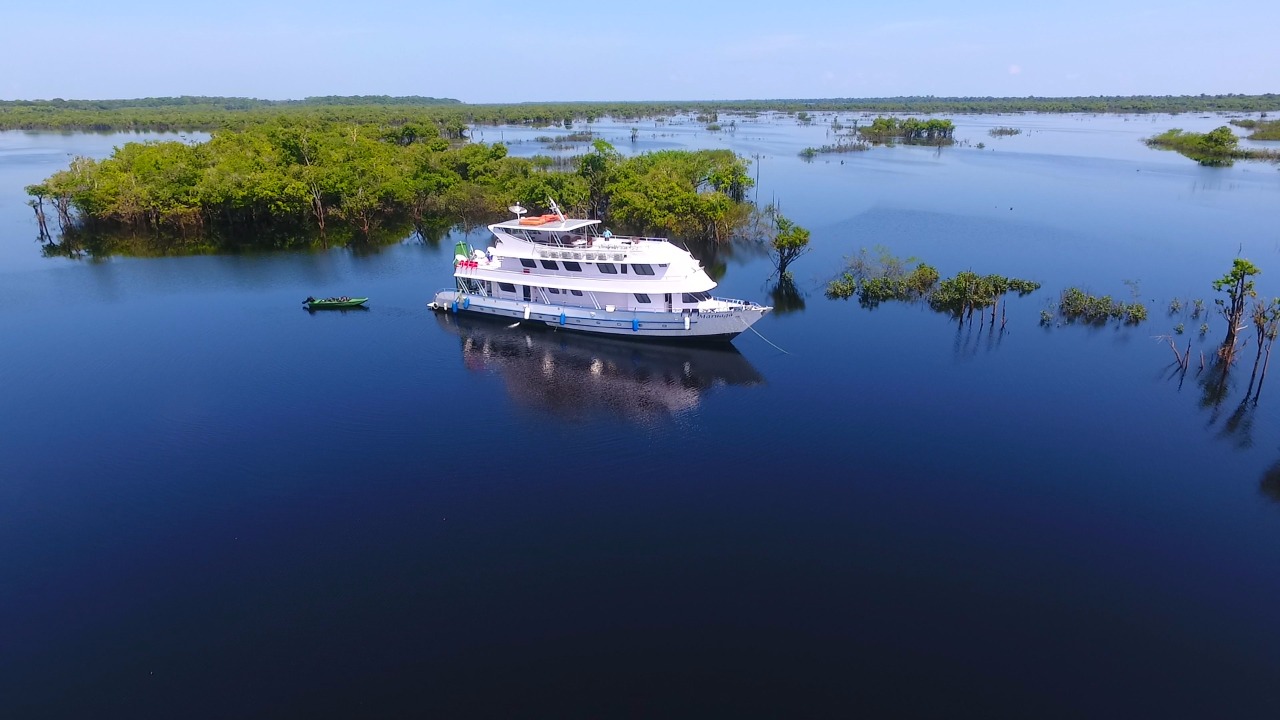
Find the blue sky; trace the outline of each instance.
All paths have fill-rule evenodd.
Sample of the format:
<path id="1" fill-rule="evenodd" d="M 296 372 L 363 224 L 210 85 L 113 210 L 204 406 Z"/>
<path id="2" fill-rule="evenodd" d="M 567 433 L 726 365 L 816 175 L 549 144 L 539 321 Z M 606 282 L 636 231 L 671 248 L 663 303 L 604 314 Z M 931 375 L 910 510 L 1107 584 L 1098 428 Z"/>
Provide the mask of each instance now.
<path id="1" fill-rule="evenodd" d="M 8 36 L 0 46 L 0 98 L 115 98 L 191 94 L 287 98 L 334 94 L 431 95 L 484 103 L 517 101 L 854 97 L 898 95 L 1042 95 L 1256 93 L 1280 91 L 1279 1 L 1219 2 L 1080 0 L 1071 3 L 918 1 L 909 3 L 701 1 L 614 2 L 477 0 L 258 1 L 234 0 L 204 4 L 140 1 L 49 0 L 2 11 Z"/>

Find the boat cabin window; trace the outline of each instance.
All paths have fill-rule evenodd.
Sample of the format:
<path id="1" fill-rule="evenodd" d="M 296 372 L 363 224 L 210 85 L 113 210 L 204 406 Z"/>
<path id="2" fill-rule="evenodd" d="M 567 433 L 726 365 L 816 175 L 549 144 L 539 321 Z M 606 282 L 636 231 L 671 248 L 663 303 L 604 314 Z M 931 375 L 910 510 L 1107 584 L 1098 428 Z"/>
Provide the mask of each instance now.
<path id="1" fill-rule="evenodd" d="M 633 264 L 632 267 L 634 271 L 638 275 L 646 275 L 651 276 L 655 274 L 655 273 L 651 265 L 647 264 Z"/>
<path id="2" fill-rule="evenodd" d="M 682 302 L 691 304 L 711 299 L 707 292 L 698 292 L 694 293 L 682 293 Z"/>
<path id="3" fill-rule="evenodd" d="M 571 290 L 569 291 L 572 295 L 580 297 L 583 296 L 583 292 L 579 290 Z"/>
<path id="4" fill-rule="evenodd" d="M 515 293 L 515 288 L 513 284 L 500 282 L 498 285 L 500 290 L 505 292 Z"/>
<path id="5" fill-rule="evenodd" d="M 606 274 L 617 274 L 617 268 L 611 263 L 597 263 L 598 267 L 601 273 Z"/>
<path id="6" fill-rule="evenodd" d="M 564 261 L 563 263 L 566 270 L 577 272 L 581 272 L 582 270 L 580 263 L 573 261 Z"/>
<path id="7" fill-rule="evenodd" d="M 560 294 L 560 290 L 556 288 L 548 288 L 549 292 L 552 294 Z"/>
<path id="8" fill-rule="evenodd" d="M 520 261 L 521 265 L 527 268 L 535 268 L 538 266 L 534 260 L 526 258 L 521 258 Z"/>
<path id="9" fill-rule="evenodd" d="M 540 263 L 544 269 L 553 270 L 559 270 L 558 265 L 555 261 L 541 260 Z"/>
<path id="10" fill-rule="evenodd" d="M 650 303 L 651 301 L 649 295 L 642 293 L 636 293 L 635 297 L 639 303 Z"/>

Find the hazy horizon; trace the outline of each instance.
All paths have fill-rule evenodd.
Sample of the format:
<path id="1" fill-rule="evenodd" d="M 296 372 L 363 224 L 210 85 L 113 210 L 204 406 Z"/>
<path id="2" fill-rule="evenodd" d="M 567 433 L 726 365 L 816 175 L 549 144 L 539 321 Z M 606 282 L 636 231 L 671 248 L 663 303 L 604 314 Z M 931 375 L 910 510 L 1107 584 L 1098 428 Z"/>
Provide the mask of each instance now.
<path id="1" fill-rule="evenodd" d="M 106 6 L 81 0 L 58 1 L 8 10 L 9 26 L 42 31 L 18 33 L 0 48 L 0 64 L 26 70 L 0 75 L 0 99 L 111 99 L 191 95 L 292 99 L 328 95 L 417 95 L 452 98 L 471 104 L 538 102 L 705 101 L 923 96 L 984 97 L 1245 94 L 1275 93 L 1280 52 L 1267 35 L 1280 21 L 1280 5 L 1230 1 L 1209 9 L 1199 3 L 1139 1 L 1124 5 L 1085 0 L 1069 8 L 1046 8 L 999 0 L 961 7 L 929 0 L 904 8 L 856 8 L 824 1 L 779 7 L 755 2 L 689 4 L 655 0 L 642 6 L 618 7 L 571 1 L 538 15 L 512 0 L 478 0 L 463 7 L 428 7 L 403 0 L 374 1 L 353 15 L 350 6 L 318 1 L 282 0 L 266 8 L 247 0 L 231 0 L 215 8 L 162 5 L 151 0 Z"/>
<path id="2" fill-rule="evenodd" d="M 443 101 L 457 101 L 462 105 L 479 106 L 483 105 L 594 104 L 635 104 L 742 103 L 832 102 L 913 99 L 961 100 L 968 99 L 1041 99 L 1157 97 L 1197 97 L 1202 95 L 1211 97 L 1280 95 L 1280 90 L 1255 93 L 1212 92 L 1200 93 L 1169 93 L 1165 94 L 1139 93 L 1124 95 L 1079 95 L 1075 96 L 1057 95 L 986 96 L 970 95 L 922 95 L 823 97 L 757 97 L 725 98 L 634 98 L 607 100 L 601 99 L 557 99 L 479 102 L 469 102 L 463 99 L 421 95 Z M 416 96 L 406 95 L 373 95 L 363 94 L 341 95 L 331 93 L 301 97 L 256 97 L 244 95 L 221 95 L 215 96 L 186 93 L 182 95 L 161 95 L 126 97 L 98 97 L 0 98 L 0 102 L 111 102 L 186 97 L 206 97 L 212 99 L 238 99 L 278 103 L 299 102 L 315 98 L 330 97 L 342 98 L 366 96 L 397 99 Z M 452 105 L 452 102 L 443 102 L 442 105 Z"/>

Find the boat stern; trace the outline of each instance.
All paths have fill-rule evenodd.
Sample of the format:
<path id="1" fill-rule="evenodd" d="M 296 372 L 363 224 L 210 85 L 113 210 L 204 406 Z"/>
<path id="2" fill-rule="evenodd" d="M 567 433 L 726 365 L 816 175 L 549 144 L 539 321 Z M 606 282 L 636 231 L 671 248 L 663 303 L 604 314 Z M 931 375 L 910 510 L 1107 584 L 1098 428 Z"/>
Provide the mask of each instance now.
<path id="1" fill-rule="evenodd" d="M 432 301 L 427 304 L 430 309 L 437 310 L 446 310 L 451 309 L 453 304 L 458 298 L 458 291 L 451 289 L 445 289 L 437 292 Z"/>

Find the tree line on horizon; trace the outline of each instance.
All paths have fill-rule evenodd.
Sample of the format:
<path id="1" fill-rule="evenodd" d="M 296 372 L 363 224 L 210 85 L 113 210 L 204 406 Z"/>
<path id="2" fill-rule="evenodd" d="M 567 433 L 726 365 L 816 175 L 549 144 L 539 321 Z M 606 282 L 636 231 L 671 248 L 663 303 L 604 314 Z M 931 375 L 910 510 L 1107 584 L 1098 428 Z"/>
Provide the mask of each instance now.
<path id="1" fill-rule="evenodd" d="M 1126 113 L 1259 112 L 1280 111 L 1280 93 L 1256 95 L 1108 96 L 1072 97 L 957 97 L 905 96 L 901 97 L 708 101 L 547 102 L 494 104 L 466 104 L 454 99 L 417 96 L 328 96 L 291 100 L 268 100 L 195 96 L 110 100 L 0 100 L 0 130 L 178 131 L 241 128 L 283 117 L 309 120 L 372 123 L 427 122 L 460 126 L 510 124 L 543 126 L 607 118 L 624 119 L 661 118 L 676 114 L 752 113 L 832 111 L 880 113 L 957 114 L 1024 112 L 1057 113 Z"/>

